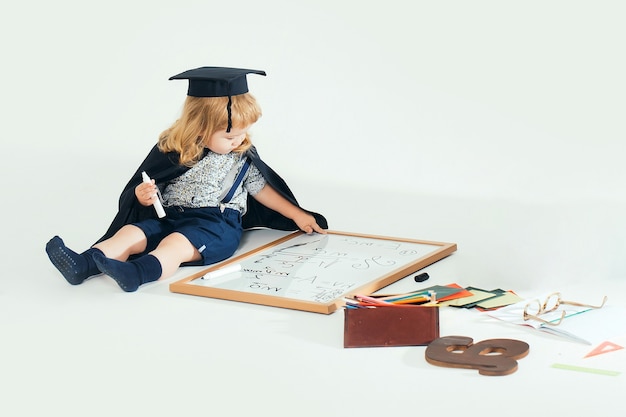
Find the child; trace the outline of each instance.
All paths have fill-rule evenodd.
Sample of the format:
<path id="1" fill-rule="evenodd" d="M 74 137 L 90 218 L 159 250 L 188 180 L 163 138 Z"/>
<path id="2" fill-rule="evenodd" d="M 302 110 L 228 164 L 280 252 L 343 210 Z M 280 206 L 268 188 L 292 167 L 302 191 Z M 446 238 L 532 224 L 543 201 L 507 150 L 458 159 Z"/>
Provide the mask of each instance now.
<path id="1" fill-rule="evenodd" d="M 326 233 L 327 221 L 322 215 L 302 209 L 283 179 L 261 160 L 247 133 L 262 113 L 255 99 L 248 91 L 246 74 L 266 75 L 264 71 L 218 67 L 202 67 L 186 71 L 169 79 L 189 79 L 188 95 L 180 118 L 159 136 L 159 140 L 125 187 L 119 199 L 119 211 L 106 233 L 88 250 L 78 254 L 67 247 L 59 236 L 54 237 L 46 244 L 46 251 L 51 261 L 71 285 L 78 285 L 91 276 L 103 273 L 113 278 L 125 292 L 136 291 L 140 285 L 170 276 L 182 265 L 209 265 L 230 257 L 238 247 L 243 230 L 255 227 L 267 227 L 282 230 L 301 230 L 307 233 Z M 161 201 L 165 211 L 164 218 L 157 218 L 153 204 Z M 146 172 L 152 182 L 142 181 L 142 172 Z"/>

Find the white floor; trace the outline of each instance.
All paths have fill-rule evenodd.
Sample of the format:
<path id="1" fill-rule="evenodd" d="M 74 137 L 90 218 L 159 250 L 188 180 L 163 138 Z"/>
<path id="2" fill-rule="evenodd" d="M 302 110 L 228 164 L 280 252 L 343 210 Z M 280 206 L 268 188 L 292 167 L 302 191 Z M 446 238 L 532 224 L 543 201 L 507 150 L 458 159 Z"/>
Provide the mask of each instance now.
<path id="1" fill-rule="evenodd" d="M 349 413 L 393 414 L 456 413 L 524 415 L 540 413 L 546 403 L 558 404 L 560 415 L 584 415 L 603 410 L 605 416 L 617 416 L 626 383 L 626 349 L 584 359 L 590 347 L 498 322 L 474 310 L 446 308 L 441 310 L 441 335 L 465 335 L 477 341 L 494 338 L 514 338 L 530 343 L 530 355 L 520 360 L 518 372 L 502 377 L 481 376 L 474 370 L 435 367 L 424 360 L 425 347 L 343 349 L 343 310 L 327 315 L 171 293 L 168 285 L 189 275 L 200 268 L 183 268 L 172 278 L 143 286 L 135 293 L 123 293 L 112 279 L 102 275 L 75 287 L 68 285 L 48 261 L 44 251 L 45 242 L 55 234 L 61 235 L 69 246 L 80 250 L 97 238 L 113 214 L 115 194 L 122 183 L 110 182 L 98 194 L 85 179 L 70 175 L 67 167 L 45 172 L 54 163 L 41 158 L 46 176 L 22 186 L 8 184 L 7 196 L 13 196 L 16 204 L 5 217 L 2 285 L 0 289 L 0 378 L 2 397 L 0 413 L 7 416 L 63 415 L 72 416 L 149 415 L 244 415 L 252 413 L 286 416 L 334 416 Z M 326 213 L 332 229 L 458 243 L 458 252 L 424 270 L 432 276 L 426 284 L 458 283 L 465 286 L 510 289 L 529 296 L 546 291 L 561 291 L 566 298 L 594 302 L 606 294 L 610 305 L 626 307 L 626 282 L 618 249 L 611 245 L 609 232 L 601 242 L 576 241 L 577 229 L 564 226 L 575 217 L 578 229 L 585 229 L 623 211 L 623 207 L 519 207 L 501 202 L 448 201 L 438 196 L 397 195 L 395 207 L 375 202 L 381 197 L 355 191 L 353 195 L 297 183 L 293 187 L 304 206 Z M 241 250 L 283 235 L 280 231 L 255 231 L 247 236 Z M 614 376 L 551 368 L 555 362 L 621 372 Z M 417 286 L 410 276 L 392 285 L 394 290 L 410 290 Z M 52 153 L 54 157 L 69 163 L 72 156 Z M 594 211 L 604 211 L 604 219 Z"/>

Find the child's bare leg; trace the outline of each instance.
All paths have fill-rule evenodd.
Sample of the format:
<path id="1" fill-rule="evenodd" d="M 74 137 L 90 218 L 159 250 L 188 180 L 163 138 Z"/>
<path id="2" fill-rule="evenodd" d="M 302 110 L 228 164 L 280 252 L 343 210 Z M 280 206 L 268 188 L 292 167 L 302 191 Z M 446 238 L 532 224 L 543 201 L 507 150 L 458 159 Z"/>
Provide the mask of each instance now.
<path id="1" fill-rule="evenodd" d="M 175 232 L 163 239 L 155 250 L 150 253 L 160 261 L 162 268 L 162 273 L 161 277 L 165 278 L 170 276 L 175 273 L 182 263 L 187 262 L 201 260 L 201 255 L 197 250 L 185 236 L 179 233 Z"/>
<path id="2" fill-rule="evenodd" d="M 100 270 L 113 278 L 124 291 L 129 292 L 136 291 L 140 285 L 172 275 L 181 263 L 200 259 L 200 255 L 192 244 L 181 234 L 173 233 L 162 240 L 159 245 L 154 251 L 135 260 L 124 262 L 109 258 L 101 254 L 94 254 L 94 260 Z"/>
<path id="3" fill-rule="evenodd" d="M 141 253 L 146 249 L 147 241 L 145 234 L 139 227 L 132 225 L 125 225 L 110 238 L 94 245 L 93 247 L 102 251 L 107 258 L 123 261 L 127 260 L 130 255 Z"/>

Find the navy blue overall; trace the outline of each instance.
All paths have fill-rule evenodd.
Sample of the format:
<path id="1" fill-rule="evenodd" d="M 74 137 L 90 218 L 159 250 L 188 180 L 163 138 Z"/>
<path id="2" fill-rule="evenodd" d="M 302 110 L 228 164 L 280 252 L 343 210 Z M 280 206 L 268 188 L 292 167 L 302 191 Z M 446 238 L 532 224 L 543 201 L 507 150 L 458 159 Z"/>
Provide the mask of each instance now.
<path id="1" fill-rule="evenodd" d="M 230 201 L 234 195 L 236 190 L 242 181 L 250 165 L 250 161 L 247 157 L 245 162 L 235 179 L 233 184 L 222 199 L 220 205 L 216 207 L 188 208 L 176 206 L 165 207 L 166 216 L 161 219 L 149 219 L 133 224 L 143 231 L 147 239 L 146 253 L 154 250 L 165 237 L 176 232 L 185 236 L 203 257 L 201 261 L 185 263 L 184 265 L 209 265 L 226 259 L 234 253 L 239 245 L 243 231 L 242 226 L 242 213 L 235 209 L 227 208 L 223 206 Z"/>

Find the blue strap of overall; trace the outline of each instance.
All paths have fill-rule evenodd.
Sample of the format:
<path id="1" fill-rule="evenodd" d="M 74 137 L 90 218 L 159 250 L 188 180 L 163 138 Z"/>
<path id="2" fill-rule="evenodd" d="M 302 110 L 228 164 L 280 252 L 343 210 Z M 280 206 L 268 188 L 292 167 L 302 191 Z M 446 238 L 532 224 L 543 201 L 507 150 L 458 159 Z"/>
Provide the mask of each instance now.
<path id="1" fill-rule="evenodd" d="M 250 165 L 250 160 L 247 156 L 244 164 L 238 174 L 232 186 L 224 198 L 222 199 L 221 204 L 222 205 L 230 201 L 234 195 L 236 190 L 242 181 Z"/>

